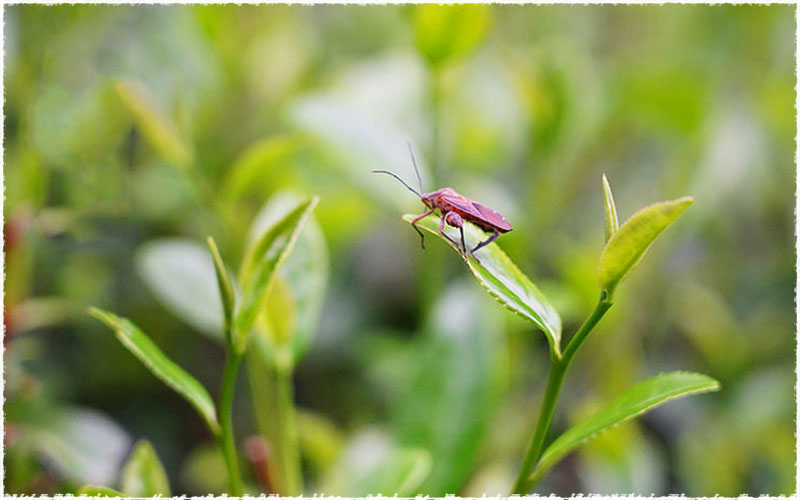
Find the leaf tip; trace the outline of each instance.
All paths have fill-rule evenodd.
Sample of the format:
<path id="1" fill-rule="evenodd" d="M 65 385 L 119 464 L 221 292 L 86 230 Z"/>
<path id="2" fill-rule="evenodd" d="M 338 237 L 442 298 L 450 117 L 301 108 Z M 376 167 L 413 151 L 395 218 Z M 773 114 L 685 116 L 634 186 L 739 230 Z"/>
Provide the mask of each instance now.
<path id="1" fill-rule="evenodd" d="M 96 319 L 102 322 L 112 329 L 116 327 L 116 318 L 111 314 L 107 312 L 93 306 L 90 306 L 87 310 L 87 314 Z"/>

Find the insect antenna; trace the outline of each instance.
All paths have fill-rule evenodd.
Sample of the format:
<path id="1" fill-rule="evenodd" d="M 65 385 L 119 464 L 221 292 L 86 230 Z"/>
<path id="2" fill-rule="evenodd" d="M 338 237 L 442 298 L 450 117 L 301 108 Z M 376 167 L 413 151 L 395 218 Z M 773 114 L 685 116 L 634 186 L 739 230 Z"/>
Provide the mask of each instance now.
<path id="1" fill-rule="evenodd" d="M 404 186 L 419 197 L 421 197 L 421 193 L 416 191 L 416 190 L 411 187 L 397 175 L 389 171 L 383 170 L 372 170 L 372 173 L 382 173 L 387 174 L 393 177 L 403 184 Z"/>
<path id="2" fill-rule="evenodd" d="M 420 193 L 424 192 L 422 185 L 420 174 L 417 166 L 412 148 L 410 142 L 407 142 L 407 146 L 409 151 L 418 181 L 420 190 Z"/>

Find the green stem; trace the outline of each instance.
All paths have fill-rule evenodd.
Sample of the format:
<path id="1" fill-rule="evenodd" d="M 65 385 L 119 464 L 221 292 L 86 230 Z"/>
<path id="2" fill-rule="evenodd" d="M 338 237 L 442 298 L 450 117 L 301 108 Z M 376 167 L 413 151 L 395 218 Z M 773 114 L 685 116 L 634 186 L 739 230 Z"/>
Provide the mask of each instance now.
<path id="1" fill-rule="evenodd" d="M 579 329 L 568 344 L 563 353 L 561 359 L 552 358 L 550 371 L 544 398 L 536 425 L 523 460 L 512 494 L 525 494 L 535 484 L 529 480 L 531 474 L 542 454 L 546 437 L 550 426 L 560 391 L 568 368 L 577 351 L 592 330 L 610 307 L 611 303 L 606 301 L 604 294 L 589 317 Z"/>
<path id="2" fill-rule="evenodd" d="M 555 360 L 552 360 L 545 394 L 535 429 L 532 435 L 513 489 L 512 494 L 525 494 L 527 479 L 540 457 L 546 435 L 549 428 L 566 371 L 566 366 Z"/>
<path id="3" fill-rule="evenodd" d="M 229 478 L 230 494 L 236 497 L 243 497 L 243 487 L 238 464 L 237 455 L 233 432 L 232 417 L 232 411 L 236 379 L 242 356 L 237 354 L 230 345 L 229 347 L 224 370 L 220 403 L 221 446 Z"/>

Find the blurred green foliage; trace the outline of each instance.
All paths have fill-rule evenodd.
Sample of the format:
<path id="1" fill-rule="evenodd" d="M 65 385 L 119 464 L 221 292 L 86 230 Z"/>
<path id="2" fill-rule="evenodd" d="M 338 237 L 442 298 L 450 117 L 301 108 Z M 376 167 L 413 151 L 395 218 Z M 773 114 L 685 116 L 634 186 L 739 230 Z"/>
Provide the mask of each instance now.
<path id="1" fill-rule="evenodd" d="M 174 494 L 220 492 L 224 467 L 207 430 L 188 404 L 164 387 L 83 311 L 91 304 L 133 319 L 170 356 L 217 395 L 224 355 L 200 285 L 193 301 L 164 299 L 184 267 L 199 281 L 214 277 L 193 269 L 195 244 L 212 234 L 226 263 L 245 250 L 252 221 L 278 192 L 322 197 L 314 215 L 330 256 L 316 274 L 329 290 L 319 299 L 319 282 L 306 283 L 307 308 L 322 307 L 321 322 L 295 326 L 306 333 L 293 348 L 306 353 L 294 376 L 307 492 L 358 494 L 363 490 L 407 488 L 429 494 L 506 494 L 513 479 L 541 398 L 548 357 L 547 341 L 528 323 L 504 313 L 467 275 L 459 259 L 434 240 L 425 252 L 399 215 L 422 207 L 403 187 L 368 174 L 377 167 L 414 179 L 405 141 L 414 144 L 427 190 L 447 185 L 502 212 L 516 229 L 497 241 L 553 302 L 570 333 L 596 300 L 596 261 L 604 241 L 602 173 L 609 175 L 621 221 L 649 202 L 693 194 L 695 202 L 617 292 L 616 305 L 588 340 L 566 383 L 553 431 L 562 431 L 639 381 L 666 369 L 693 369 L 721 381 L 721 393 L 677 401 L 592 441 L 555 467 L 536 491 L 702 495 L 789 494 L 795 487 L 794 362 L 794 9 L 790 6 L 494 6 L 489 7 L 337 6 L 21 6 L 5 8 L 5 270 L 6 492 L 11 493 L 69 493 L 86 483 L 118 487 L 135 438 L 151 442 Z M 249 391 L 241 390 L 235 407 L 239 442 L 258 431 Z M 160 272 L 150 259 L 158 250 L 186 249 Z M 244 466 L 249 491 L 259 491 L 259 460 Z M 412 470 L 413 485 L 374 471 Z M 296 258 L 321 238 L 301 235 Z"/>

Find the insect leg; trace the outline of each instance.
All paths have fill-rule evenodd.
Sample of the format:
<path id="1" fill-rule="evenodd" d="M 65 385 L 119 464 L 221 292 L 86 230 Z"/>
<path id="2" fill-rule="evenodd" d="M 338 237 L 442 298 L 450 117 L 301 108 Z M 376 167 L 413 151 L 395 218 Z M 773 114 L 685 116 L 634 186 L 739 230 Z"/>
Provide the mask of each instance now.
<path id="1" fill-rule="evenodd" d="M 411 221 L 412 227 L 417 231 L 421 238 L 421 245 L 423 249 L 425 248 L 424 243 L 424 235 L 416 225 L 420 220 L 434 212 L 435 209 L 431 209 L 426 212 L 420 215 Z"/>
<path id="2" fill-rule="evenodd" d="M 500 234 L 499 232 L 495 231 L 488 239 L 482 242 L 477 245 L 469 252 L 473 254 L 473 258 L 474 256 L 474 252 L 475 252 L 479 249 L 487 245 L 496 239 Z"/>
<path id="3" fill-rule="evenodd" d="M 467 251 L 465 241 L 463 225 L 459 226 L 459 227 L 461 239 L 461 244 L 463 249 L 463 253 L 465 257 L 467 255 Z"/>
<path id="4" fill-rule="evenodd" d="M 461 253 L 461 249 L 459 248 L 459 244 L 444 232 L 444 226 L 447 215 L 447 213 L 441 217 L 439 227 L 439 232 L 457 248 L 459 252 L 460 255 Z M 465 256 L 462 257 L 466 258 Z"/>

